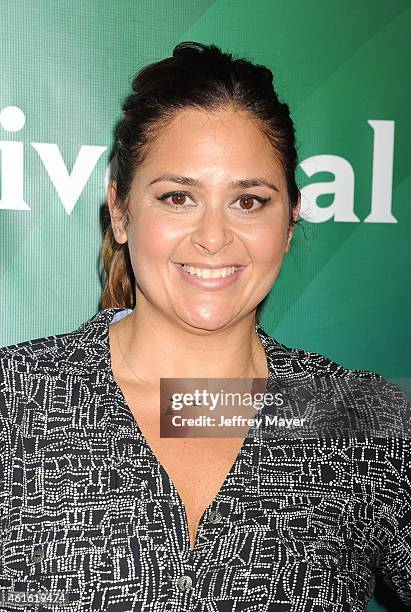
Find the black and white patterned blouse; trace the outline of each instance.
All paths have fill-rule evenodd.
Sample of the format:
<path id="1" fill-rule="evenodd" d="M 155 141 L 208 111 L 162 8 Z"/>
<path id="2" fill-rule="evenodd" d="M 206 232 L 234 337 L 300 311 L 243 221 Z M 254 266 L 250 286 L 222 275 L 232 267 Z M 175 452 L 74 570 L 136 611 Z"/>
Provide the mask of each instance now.
<path id="1" fill-rule="evenodd" d="M 406 604 L 411 602 L 411 477 L 409 436 L 399 416 L 411 408 L 403 392 L 374 372 L 347 369 L 321 354 L 287 347 L 268 335 L 257 322 L 255 327 L 266 353 L 269 370 L 269 384 L 288 379 L 305 384 L 312 376 L 335 381 L 333 392 L 350 403 L 355 417 L 366 412 L 373 436 L 354 426 L 351 435 L 320 436 L 248 435 L 216 498 L 202 516 L 194 548 L 191 552 L 184 506 L 171 480 L 152 452 L 133 417 L 111 370 L 108 328 L 114 317 L 126 315 L 129 311 L 111 307 L 101 311 L 72 332 L 24 342 L 0 349 L 0 612 L 13 610 L 82 612 L 98 610 L 113 612 L 322 612 L 363 611 L 372 595 L 376 573 L 382 574 Z M 363 379 L 380 383 L 377 400 L 347 386 L 347 382 Z M 332 405 L 324 401 L 312 416 L 317 426 L 320 412 L 326 415 Z M 345 402 L 334 402 L 330 422 L 337 427 L 338 410 Z M 374 418 L 379 419 L 378 428 L 371 424 Z M 15 603 L 18 596 L 24 607 Z"/>

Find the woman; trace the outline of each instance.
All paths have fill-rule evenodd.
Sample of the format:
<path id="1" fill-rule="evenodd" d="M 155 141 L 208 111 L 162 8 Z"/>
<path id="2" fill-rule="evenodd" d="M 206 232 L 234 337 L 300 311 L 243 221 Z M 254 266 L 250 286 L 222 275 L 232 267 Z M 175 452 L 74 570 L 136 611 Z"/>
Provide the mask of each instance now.
<path id="1" fill-rule="evenodd" d="M 363 611 L 371 597 L 377 572 L 383 574 L 406 603 L 411 601 L 411 512 L 409 444 L 398 420 L 392 426 L 399 436 L 369 437 L 364 429 L 332 438 L 280 432 L 257 436 L 253 426 L 240 435 L 213 436 L 211 426 L 203 436 L 162 436 L 161 381 L 219 379 L 268 381 L 267 389 L 302 383 L 306 392 L 313 377 L 338 382 L 333 392 L 340 401 L 349 382 L 367 381 L 380 390 L 378 418 L 389 424 L 394 411 L 410 407 L 402 393 L 374 372 L 347 369 L 322 355 L 284 346 L 268 335 L 258 322 L 257 309 L 274 284 L 298 222 L 300 195 L 294 179 L 297 160 L 293 125 L 287 105 L 277 99 L 269 69 L 222 52 L 218 47 L 188 42 L 176 46 L 173 56 L 144 68 L 133 80 L 133 92 L 125 101 L 115 143 L 117 170 L 108 190 L 109 224 L 101 251 L 107 275 L 100 312 L 73 332 L 5 347 L 1 350 L 2 464 L 3 468 L 1 580 L 5 589 L 46 596 L 41 609 L 57 610 L 59 592 L 70 601 L 70 610 L 149 611 Z M 357 390 L 344 405 L 363 418 L 369 396 Z M 10 597 L 0 610 L 17 610 Z"/>

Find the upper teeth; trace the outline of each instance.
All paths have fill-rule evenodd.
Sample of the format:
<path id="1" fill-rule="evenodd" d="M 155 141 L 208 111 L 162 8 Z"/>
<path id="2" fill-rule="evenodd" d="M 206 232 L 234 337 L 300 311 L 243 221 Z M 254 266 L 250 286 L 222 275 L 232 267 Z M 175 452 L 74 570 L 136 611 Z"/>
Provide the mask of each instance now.
<path id="1" fill-rule="evenodd" d="M 182 268 L 187 272 L 191 274 L 199 276 L 201 278 L 219 278 L 224 277 L 233 273 L 238 269 L 234 266 L 230 267 L 211 269 L 205 268 L 207 269 L 198 268 L 182 264 Z"/>

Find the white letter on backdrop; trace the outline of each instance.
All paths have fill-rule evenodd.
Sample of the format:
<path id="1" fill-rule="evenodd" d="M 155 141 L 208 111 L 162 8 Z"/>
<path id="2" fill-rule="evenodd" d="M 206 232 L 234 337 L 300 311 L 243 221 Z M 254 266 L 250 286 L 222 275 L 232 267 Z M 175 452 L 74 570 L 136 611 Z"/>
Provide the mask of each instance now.
<path id="1" fill-rule="evenodd" d="M 309 178 L 319 172 L 332 172 L 335 177 L 335 181 L 312 183 L 301 189 L 302 200 L 301 211 L 301 216 L 308 221 L 316 223 L 324 222 L 332 218 L 337 222 L 359 222 L 360 220 L 354 212 L 354 173 L 351 164 L 342 157 L 333 155 L 316 155 L 303 160 L 300 165 Z M 323 207 L 318 206 L 316 202 L 318 195 L 334 193 L 334 200 L 329 206 Z"/>
<path id="2" fill-rule="evenodd" d="M 391 214 L 392 202 L 392 187 L 393 167 L 394 145 L 394 134 L 395 122 L 391 120 L 367 120 L 374 131 L 372 185 L 372 193 L 371 212 L 364 220 L 364 222 L 373 223 L 397 223 L 397 219 Z"/>
<path id="3" fill-rule="evenodd" d="M 0 141 L 1 165 L 1 186 L 0 209 L 25 210 L 32 210 L 24 200 L 23 187 L 24 181 L 24 146 L 22 142 L 12 141 Z M 23 112 L 19 107 L 14 106 L 10 106 L 3 109 L 0 113 L 0 125 L 5 131 L 15 133 L 21 130 L 25 124 L 25 116 Z"/>
<path id="4" fill-rule="evenodd" d="M 38 153 L 57 192 L 68 215 L 70 215 L 88 180 L 99 158 L 108 147 L 102 146 L 91 146 L 85 145 L 81 146 L 79 153 L 75 161 L 71 174 L 69 174 L 57 144 L 37 143 L 30 143 Z"/>

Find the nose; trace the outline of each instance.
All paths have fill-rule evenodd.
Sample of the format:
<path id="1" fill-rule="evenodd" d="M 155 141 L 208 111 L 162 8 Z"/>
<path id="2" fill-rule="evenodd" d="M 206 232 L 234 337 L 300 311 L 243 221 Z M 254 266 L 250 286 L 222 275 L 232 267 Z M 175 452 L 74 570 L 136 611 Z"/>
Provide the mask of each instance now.
<path id="1" fill-rule="evenodd" d="M 219 207 L 206 207 L 203 214 L 196 227 L 191 234 L 191 242 L 202 254 L 205 250 L 209 254 L 215 254 L 219 252 L 232 242 L 233 238 L 232 232 L 226 225 L 223 212 Z"/>

